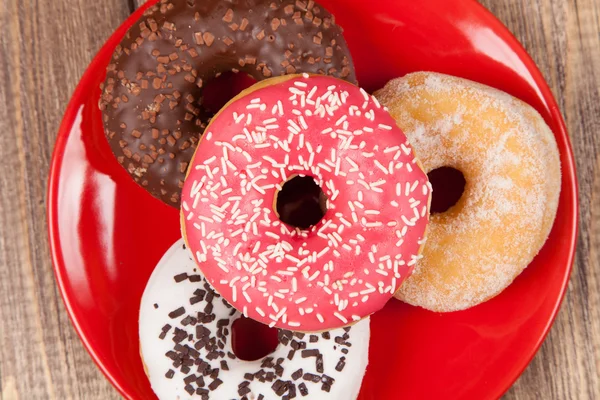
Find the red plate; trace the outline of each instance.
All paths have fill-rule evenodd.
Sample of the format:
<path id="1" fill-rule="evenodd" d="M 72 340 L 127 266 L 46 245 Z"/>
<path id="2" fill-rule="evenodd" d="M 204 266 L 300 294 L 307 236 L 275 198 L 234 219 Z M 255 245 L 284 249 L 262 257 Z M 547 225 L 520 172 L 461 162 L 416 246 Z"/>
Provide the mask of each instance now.
<path id="1" fill-rule="evenodd" d="M 467 311 L 448 314 L 436 314 L 393 301 L 373 317 L 369 368 L 363 384 L 361 399 L 491 399 L 500 397 L 522 372 L 540 346 L 554 319 L 565 291 L 574 256 L 577 222 L 577 186 L 572 153 L 564 124 L 553 96 L 534 63 L 507 29 L 481 6 L 473 0 L 386 1 L 322 0 L 323 4 L 332 12 L 343 27 L 355 61 L 360 82 L 368 91 L 378 89 L 388 80 L 412 71 L 431 70 L 465 77 L 507 91 L 534 106 L 543 116 L 555 134 L 561 154 L 563 177 L 558 215 L 548 242 L 529 268 L 503 293 L 491 301 Z M 58 137 L 50 174 L 48 212 L 50 240 L 57 279 L 68 311 L 79 335 L 99 367 L 122 394 L 129 399 L 154 399 L 138 354 L 137 316 L 140 300 L 146 281 L 159 258 L 179 236 L 178 212 L 149 196 L 133 182 L 112 155 L 103 134 L 100 113 L 97 106 L 104 70 L 115 47 L 127 29 L 143 13 L 140 8 L 119 28 L 97 55 L 80 82 L 67 109 Z"/>

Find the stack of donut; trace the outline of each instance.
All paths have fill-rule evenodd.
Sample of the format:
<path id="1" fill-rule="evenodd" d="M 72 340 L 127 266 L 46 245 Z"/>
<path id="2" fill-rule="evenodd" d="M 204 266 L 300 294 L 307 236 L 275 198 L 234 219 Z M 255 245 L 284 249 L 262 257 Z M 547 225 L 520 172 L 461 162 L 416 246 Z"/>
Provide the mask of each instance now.
<path id="1" fill-rule="evenodd" d="M 182 239 L 168 250 L 153 272 L 141 301 L 139 330 L 141 355 L 153 389 L 160 399 L 356 399 L 368 363 L 369 317 L 393 297 L 436 312 L 458 311 L 480 304 L 501 292 L 527 266 L 545 242 L 555 217 L 560 187 L 560 167 L 555 138 L 536 111 L 505 93 L 458 78 L 432 73 L 416 73 L 391 81 L 373 97 L 356 85 L 354 66 L 341 31 L 333 16 L 313 0 L 161 0 L 147 10 L 117 48 L 108 69 L 100 103 L 106 135 L 118 162 L 150 195 L 181 210 Z M 278 330 L 278 348 L 258 361 L 242 361 L 235 353 L 231 338 L 233 322 L 244 316 Z M 466 181 L 464 193 L 451 209 L 430 216 L 432 189 L 426 173 L 447 166 L 461 171 Z M 203 90 L 212 79 L 227 71 L 249 74 L 259 82 L 237 95 L 214 115 L 203 105 Z"/>

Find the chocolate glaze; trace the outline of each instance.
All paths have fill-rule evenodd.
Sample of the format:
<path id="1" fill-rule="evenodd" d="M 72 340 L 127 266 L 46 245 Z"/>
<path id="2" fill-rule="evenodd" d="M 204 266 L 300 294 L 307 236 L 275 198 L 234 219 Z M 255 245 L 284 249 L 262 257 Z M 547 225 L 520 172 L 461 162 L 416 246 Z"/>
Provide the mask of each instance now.
<path id="1" fill-rule="evenodd" d="M 187 168 L 199 139 L 213 115 L 202 107 L 202 89 L 208 81 L 225 71 L 244 72 L 258 80 L 293 73 L 313 73 L 328 74 L 355 82 L 353 64 L 340 27 L 335 24 L 334 17 L 314 1 L 286 0 L 161 0 L 157 5 L 150 7 L 128 32 L 116 50 L 108 67 L 100 102 L 106 134 L 114 154 L 134 179 L 154 196 L 173 206 L 179 206 L 181 190 Z"/>

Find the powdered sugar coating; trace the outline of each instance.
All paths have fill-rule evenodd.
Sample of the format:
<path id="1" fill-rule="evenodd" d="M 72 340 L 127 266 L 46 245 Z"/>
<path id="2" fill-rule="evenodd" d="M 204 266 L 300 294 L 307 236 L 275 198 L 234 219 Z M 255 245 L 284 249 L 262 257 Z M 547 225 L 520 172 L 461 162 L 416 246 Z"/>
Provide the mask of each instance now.
<path id="1" fill-rule="evenodd" d="M 406 133 L 427 172 L 448 165 L 461 171 L 466 179 L 465 191 L 458 203 L 445 213 L 432 215 L 428 235 L 428 244 L 413 274 L 399 290 L 398 297 L 406 302 L 436 311 L 452 311 L 464 309 L 480 303 L 498 294 L 512 282 L 532 260 L 547 238 L 556 214 L 560 189 L 560 160 L 554 136 L 541 117 L 533 108 L 505 93 L 467 80 L 433 73 L 414 73 L 390 82 L 375 95 L 388 107 L 400 126 Z"/>
<path id="2" fill-rule="evenodd" d="M 418 258 L 428 220 L 429 189 L 427 177 L 420 167 L 405 136 L 375 98 L 353 85 L 330 77 L 299 75 L 256 90 L 225 107 L 213 120 L 194 158 L 182 194 L 182 216 L 184 235 L 200 267 L 216 290 L 245 315 L 272 326 L 300 331 L 321 331 L 348 325 L 380 309 L 410 273 Z M 285 181 L 295 175 L 312 176 L 328 198 L 326 214 L 320 222 L 308 230 L 295 229 L 281 222 L 273 209 L 273 203 L 277 192 Z"/>

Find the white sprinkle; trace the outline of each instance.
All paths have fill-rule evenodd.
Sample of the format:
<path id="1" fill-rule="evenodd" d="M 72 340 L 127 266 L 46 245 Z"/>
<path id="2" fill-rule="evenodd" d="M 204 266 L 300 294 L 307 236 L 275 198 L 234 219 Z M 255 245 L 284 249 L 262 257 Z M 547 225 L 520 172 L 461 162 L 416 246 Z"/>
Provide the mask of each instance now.
<path id="1" fill-rule="evenodd" d="M 226 273 L 229 273 L 229 269 L 224 265 L 220 262 L 219 263 L 218 261 L 217 266 Z M 217 259 L 217 257 L 214 258 Z"/>
<path id="2" fill-rule="evenodd" d="M 320 273 L 320 271 L 315 271 L 315 273 L 307 279 L 310 281 L 312 281 L 318 277 Z"/>
<path id="3" fill-rule="evenodd" d="M 381 108 L 381 106 L 378 100 L 375 96 L 371 96 L 372 101 L 374 102 L 377 108 Z"/>
<path id="4" fill-rule="evenodd" d="M 290 126 L 294 128 L 297 132 L 297 133 L 301 131 L 301 129 L 295 122 L 290 119 L 287 120 L 287 121 Z"/>
<path id="5" fill-rule="evenodd" d="M 243 149 L 242 153 L 244 157 L 245 157 L 248 162 L 251 162 L 252 160 L 252 159 L 249 153 L 244 150 Z"/>
<path id="6" fill-rule="evenodd" d="M 334 311 L 334 315 L 343 322 L 346 323 L 349 321 L 342 315 L 336 311 L 335 313 Z"/>
<path id="7" fill-rule="evenodd" d="M 308 129 L 308 126 L 303 116 L 299 116 L 298 120 L 299 120 L 302 127 L 306 130 Z"/>
<path id="8" fill-rule="evenodd" d="M 410 189 L 411 194 L 417 187 L 419 182 L 417 181 L 419 180 L 415 180 L 411 186 Z"/>
<path id="9" fill-rule="evenodd" d="M 339 126 L 341 124 L 347 119 L 347 115 L 344 115 L 338 119 L 335 124 L 335 126 Z"/>
<path id="10" fill-rule="evenodd" d="M 297 305 L 302 303 L 307 300 L 307 297 L 303 297 L 298 299 L 295 301 L 295 305 L 296 303 Z"/>
<path id="11" fill-rule="evenodd" d="M 211 157 L 203 162 L 204 165 L 208 165 L 215 161 L 217 157 L 216 156 L 212 156 L 214 157 Z M 208 172 L 208 169 L 207 170 Z"/>
<path id="12" fill-rule="evenodd" d="M 360 91 L 363 96 L 364 100 L 368 102 L 370 99 L 368 93 L 362 88 L 360 88 Z"/>
<path id="13" fill-rule="evenodd" d="M 380 160 L 375 159 L 374 162 L 377 167 L 387 175 L 389 172 L 387 168 L 382 165 L 379 161 Z"/>
<path id="14" fill-rule="evenodd" d="M 270 231 L 267 231 L 266 230 L 265 235 L 272 238 L 276 240 L 280 240 L 280 236 L 279 235 L 275 233 Z"/>
<path id="15" fill-rule="evenodd" d="M 409 226 L 414 226 L 415 224 L 415 222 L 411 220 L 407 219 L 407 217 L 403 215 L 401 215 L 401 218 L 404 223 Z"/>

